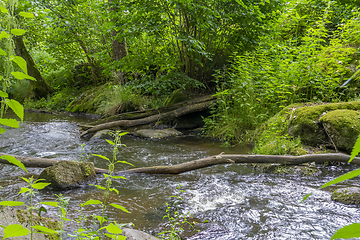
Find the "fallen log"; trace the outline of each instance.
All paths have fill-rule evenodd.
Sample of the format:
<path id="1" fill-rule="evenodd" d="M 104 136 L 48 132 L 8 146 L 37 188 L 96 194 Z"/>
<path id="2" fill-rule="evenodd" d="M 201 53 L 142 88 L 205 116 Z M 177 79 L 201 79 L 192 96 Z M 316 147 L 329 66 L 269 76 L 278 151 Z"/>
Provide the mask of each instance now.
<path id="1" fill-rule="evenodd" d="M 217 98 L 212 95 L 207 95 L 205 96 L 186 101 L 158 108 L 156 108 L 145 110 L 129 112 L 120 114 L 106 118 L 98 120 L 94 122 L 87 124 L 78 124 L 78 126 L 82 127 L 82 130 L 86 130 L 94 126 L 105 123 L 122 120 L 132 120 L 139 119 L 167 112 L 172 111 L 185 106 L 192 105 L 204 102 L 206 102 L 211 101 Z"/>
<path id="2" fill-rule="evenodd" d="M 155 122 L 162 120 L 172 119 L 191 113 L 204 110 L 208 108 L 211 105 L 212 101 L 206 101 L 208 102 L 204 102 L 192 105 L 185 106 L 172 111 L 143 118 L 139 119 L 131 120 L 122 120 L 105 123 L 94 126 L 90 128 L 81 134 L 80 136 L 83 136 L 89 133 L 111 128 L 118 127 L 125 129 L 136 126 L 143 125 Z"/>
<path id="3" fill-rule="evenodd" d="M 276 155 L 237 155 L 221 154 L 209 157 L 191 161 L 175 165 L 165 166 L 158 166 L 138 168 L 114 172 L 118 175 L 139 173 L 156 174 L 178 174 L 189 171 L 203 168 L 215 165 L 224 164 L 235 163 L 239 164 L 244 163 L 277 163 L 285 165 L 298 165 L 303 163 L 316 162 L 314 163 L 335 162 L 340 162 L 347 163 L 351 156 L 341 153 L 329 154 L 310 154 L 298 156 Z M 43 168 L 51 166 L 61 160 L 48 159 L 44 158 L 24 157 L 23 156 L 11 155 L 21 162 L 27 167 L 36 167 Z M 108 173 L 108 170 L 99 168 L 95 168 L 95 172 L 98 174 L 103 173 Z M 360 165 L 360 157 L 356 157 L 351 163 L 352 164 Z M 11 164 L 7 161 L 0 158 L 0 163 Z M 9 154 L 0 153 L 0 157 Z"/>

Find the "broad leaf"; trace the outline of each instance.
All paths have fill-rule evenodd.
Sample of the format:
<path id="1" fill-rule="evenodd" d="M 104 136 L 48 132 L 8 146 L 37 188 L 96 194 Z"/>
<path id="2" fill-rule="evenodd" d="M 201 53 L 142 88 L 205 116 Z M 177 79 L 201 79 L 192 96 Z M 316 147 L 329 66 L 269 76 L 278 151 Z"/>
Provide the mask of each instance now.
<path id="1" fill-rule="evenodd" d="M 28 235 L 30 231 L 26 228 L 19 224 L 10 224 L 12 225 L 8 225 L 4 230 L 4 235 L 3 239 L 4 239 L 11 237 L 17 237 L 24 236 Z"/>
<path id="2" fill-rule="evenodd" d="M 2 128 L 0 128 L 0 134 L 7 132 L 6 131 L 6 129 Z"/>
<path id="3" fill-rule="evenodd" d="M 23 122 L 24 114 L 24 109 L 22 105 L 17 101 L 13 99 L 10 100 L 6 102 L 7 104 L 13 111 L 21 120 L 21 122 Z"/>
<path id="4" fill-rule="evenodd" d="M 14 119 L 0 119 L 0 124 L 14 128 L 19 128 L 19 121 L 18 121 Z"/>
<path id="5" fill-rule="evenodd" d="M 20 206 L 24 204 L 24 202 L 16 201 L 1 201 L 0 204 L 2 206 Z"/>
<path id="6" fill-rule="evenodd" d="M 95 204 L 101 204 L 103 203 L 99 200 L 95 200 L 91 199 L 89 200 L 83 204 L 83 206 Z"/>
<path id="7" fill-rule="evenodd" d="M 104 159 L 109 161 L 109 158 L 105 157 L 106 156 L 95 154 L 91 154 L 94 156 L 96 156 Z"/>
<path id="8" fill-rule="evenodd" d="M 0 90 L 0 97 L 2 97 L 7 98 L 8 96 L 9 95 L 5 92 Z"/>
<path id="9" fill-rule="evenodd" d="M 354 170 L 338 177 L 339 178 L 336 178 L 322 185 L 319 189 L 321 189 L 334 184 L 350 179 L 360 175 L 360 168 L 355 170 Z"/>
<path id="10" fill-rule="evenodd" d="M 7 33 L 3 31 L 0 33 L 0 39 L 5 38 L 10 38 L 10 35 Z"/>
<path id="11" fill-rule="evenodd" d="M 0 49 L 0 55 L 2 56 L 6 56 L 7 54 L 4 50 Z"/>
<path id="12" fill-rule="evenodd" d="M 32 13 L 24 12 L 20 12 L 19 15 L 26 18 L 35 18 L 35 15 Z"/>
<path id="13" fill-rule="evenodd" d="M 109 226 L 104 227 L 109 233 L 116 234 L 120 234 L 122 233 L 122 229 L 121 228 L 117 226 L 112 223 L 108 225 Z"/>
<path id="14" fill-rule="evenodd" d="M 9 155 L 4 155 L 0 157 L 1 158 L 5 159 L 10 163 L 15 165 L 27 172 L 28 172 L 26 168 L 23 163 L 18 160 L 14 157 Z"/>
<path id="15" fill-rule="evenodd" d="M 30 191 L 30 189 L 25 187 L 22 187 L 18 194 L 20 194 L 25 193 Z"/>
<path id="16" fill-rule="evenodd" d="M 31 80 L 36 81 L 36 79 L 24 73 L 20 72 L 11 72 L 12 75 L 16 78 L 20 80 L 24 79 L 28 79 Z"/>
<path id="17" fill-rule="evenodd" d="M 52 183 L 36 183 L 32 185 L 32 188 L 39 189 L 43 189 L 47 186 L 51 184 Z"/>
<path id="18" fill-rule="evenodd" d="M 11 59 L 14 62 L 27 74 L 27 64 L 25 60 L 21 57 L 17 56 L 12 56 Z"/>
<path id="19" fill-rule="evenodd" d="M 3 13 L 8 13 L 8 11 L 5 7 L 1 6 L 0 7 L 0 11 Z"/>
<path id="20" fill-rule="evenodd" d="M 126 177 L 120 176 L 111 176 L 111 178 L 116 179 L 128 179 Z"/>
<path id="21" fill-rule="evenodd" d="M 107 142 L 112 145 L 116 145 L 115 144 L 113 141 L 106 139 Z"/>
<path id="22" fill-rule="evenodd" d="M 354 146 L 351 154 L 351 159 L 350 157 L 349 164 L 360 152 L 360 134 L 359 137 L 358 137 L 356 142 Z"/>
<path id="23" fill-rule="evenodd" d="M 11 29 L 11 32 L 13 35 L 20 36 L 24 34 L 25 34 L 26 30 L 22 29 Z"/>
<path id="24" fill-rule="evenodd" d="M 115 208 L 119 209 L 127 213 L 131 213 L 129 211 L 122 206 L 114 203 L 109 204 Z"/>
<path id="25" fill-rule="evenodd" d="M 41 202 L 38 204 L 42 204 L 55 207 L 58 207 L 58 202 Z"/>
<path id="26" fill-rule="evenodd" d="M 341 239 L 356 238 L 360 237 L 360 223 L 353 223 L 353 224 L 345 226 L 336 231 L 336 232 L 331 238 L 331 240 L 334 239 Z"/>
<path id="27" fill-rule="evenodd" d="M 32 228 L 37 230 L 41 232 L 53 234 L 58 234 L 58 232 L 56 232 L 56 231 L 43 226 L 37 225 L 36 226 L 32 226 Z"/>

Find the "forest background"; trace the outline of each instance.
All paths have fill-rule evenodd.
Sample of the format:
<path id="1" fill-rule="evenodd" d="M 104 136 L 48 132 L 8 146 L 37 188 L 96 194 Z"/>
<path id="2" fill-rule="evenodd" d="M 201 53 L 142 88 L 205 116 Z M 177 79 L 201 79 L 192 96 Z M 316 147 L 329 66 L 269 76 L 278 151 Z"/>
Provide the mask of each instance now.
<path id="1" fill-rule="evenodd" d="M 204 135 L 222 140 L 227 145 L 252 141 L 255 129 L 287 105 L 300 102 L 338 102 L 358 99 L 358 75 L 360 36 L 360 12 L 358 0 L 302 0 L 296 1 L 270 0 L 252 1 L 240 0 L 222 1 L 174 0 L 111 1 L 90 0 L 28 1 L 18 0 L 11 12 L 12 20 L 1 17 L 0 32 L 0 72 L 22 71 L 18 65 L 8 64 L 9 56 L 17 55 L 26 60 L 29 75 L 37 81 L 10 75 L 1 78 L 2 90 L 28 108 L 64 111 L 71 110 L 68 105 L 82 94 L 96 89 L 96 107 L 85 111 L 101 114 L 110 114 L 121 105 L 120 111 L 138 110 L 161 106 L 168 95 L 178 89 L 197 94 L 215 93 L 218 99 L 211 108 L 211 115 L 205 119 Z M 6 1 L 0 1 L 2 15 L 7 14 Z M 34 13 L 33 17 L 22 18 L 20 12 Z M 24 29 L 22 33 L 16 34 L 10 29 Z"/>

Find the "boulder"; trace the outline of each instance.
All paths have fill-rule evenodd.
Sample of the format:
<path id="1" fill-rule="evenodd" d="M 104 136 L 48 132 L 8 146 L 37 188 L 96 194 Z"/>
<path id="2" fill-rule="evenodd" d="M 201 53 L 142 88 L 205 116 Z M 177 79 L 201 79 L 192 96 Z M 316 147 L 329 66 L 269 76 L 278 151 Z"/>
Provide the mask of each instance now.
<path id="1" fill-rule="evenodd" d="M 353 205 L 360 205 L 360 188 L 358 187 L 348 187 L 344 188 L 340 188 L 336 190 L 332 193 L 331 199 L 334 201 L 336 201 L 344 204 Z"/>
<path id="2" fill-rule="evenodd" d="M 360 111 L 344 109 L 341 110 L 336 110 L 329 112 L 322 116 L 319 120 L 322 125 L 329 135 L 338 149 L 343 150 L 350 154 L 360 133 Z"/>
<path id="3" fill-rule="evenodd" d="M 104 129 L 104 130 L 97 131 L 91 138 L 91 139 L 98 138 L 105 138 L 110 137 L 110 133 L 114 131 L 108 129 Z"/>
<path id="4" fill-rule="evenodd" d="M 135 135 L 142 137 L 144 137 L 154 139 L 159 139 L 176 136 L 182 135 L 182 133 L 173 128 L 169 128 L 167 129 L 161 129 L 157 130 L 147 129 L 142 129 L 135 132 Z"/>
<path id="5" fill-rule="evenodd" d="M 123 230 L 122 235 L 123 235 L 127 237 L 126 240 L 159 240 L 159 239 L 149 234 L 138 230 L 126 228 L 121 229 Z"/>
<path id="6" fill-rule="evenodd" d="M 89 181 L 93 180 L 96 176 L 94 165 L 92 162 L 81 162 L 65 161 L 61 161 L 52 166 L 44 169 L 40 175 L 38 179 L 45 179 L 45 182 L 51 183 L 50 187 L 61 190 L 66 189 L 79 187 Z"/>

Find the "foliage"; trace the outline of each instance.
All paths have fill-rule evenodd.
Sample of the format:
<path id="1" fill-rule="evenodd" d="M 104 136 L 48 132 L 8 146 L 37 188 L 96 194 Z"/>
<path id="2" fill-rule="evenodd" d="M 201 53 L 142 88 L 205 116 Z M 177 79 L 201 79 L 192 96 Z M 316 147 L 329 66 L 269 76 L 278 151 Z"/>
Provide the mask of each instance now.
<path id="1" fill-rule="evenodd" d="M 193 225 L 187 220 L 187 216 L 185 214 L 181 213 L 179 208 L 180 206 L 180 202 L 183 200 L 179 193 L 185 192 L 181 189 L 181 184 L 176 188 L 180 191 L 177 195 L 171 196 L 169 197 L 174 199 L 175 200 L 172 205 L 167 202 L 166 204 L 167 208 L 166 211 L 166 215 L 162 218 L 164 219 L 168 219 L 168 223 L 167 223 L 170 230 L 161 232 L 158 235 L 164 240 L 168 239 L 173 240 L 181 240 L 181 237 L 178 235 L 184 230 L 183 227 L 185 224 L 189 224 L 192 228 Z"/>

